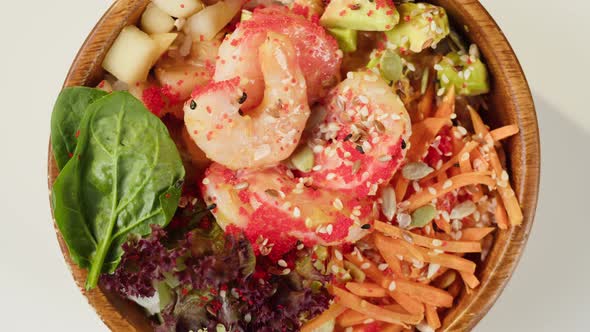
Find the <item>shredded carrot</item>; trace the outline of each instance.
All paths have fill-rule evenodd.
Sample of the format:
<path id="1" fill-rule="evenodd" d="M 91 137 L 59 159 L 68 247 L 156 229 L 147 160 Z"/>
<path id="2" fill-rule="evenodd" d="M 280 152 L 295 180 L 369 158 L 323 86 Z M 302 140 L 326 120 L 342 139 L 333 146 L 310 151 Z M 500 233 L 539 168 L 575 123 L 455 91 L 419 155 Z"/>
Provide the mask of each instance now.
<path id="1" fill-rule="evenodd" d="M 435 102 L 435 91 L 434 82 L 435 81 L 431 80 L 424 94 L 420 100 L 417 106 L 417 117 L 418 121 L 422 121 L 422 120 L 431 116 L 434 100 Z"/>
<path id="2" fill-rule="evenodd" d="M 466 241 L 479 241 L 486 237 L 489 234 L 495 230 L 496 229 L 492 227 L 480 228 L 475 227 L 473 228 L 465 228 L 461 230 L 462 234 L 461 240 Z"/>
<path id="3" fill-rule="evenodd" d="M 315 318 L 308 322 L 301 328 L 301 332 L 312 332 L 320 327 L 329 321 L 333 320 L 345 311 L 347 310 L 347 308 L 338 303 L 333 303 L 330 307 Z"/>
<path id="4" fill-rule="evenodd" d="M 492 187 L 496 186 L 496 182 L 490 177 L 488 172 L 475 172 L 471 173 L 466 173 L 455 176 L 446 181 L 437 183 L 429 187 L 429 189 L 414 194 L 407 200 L 409 203 L 408 210 L 413 211 L 429 203 L 434 199 L 444 195 L 452 191 L 465 186 L 475 184 L 483 184 Z"/>
<path id="5" fill-rule="evenodd" d="M 344 287 L 352 293 L 358 296 L 364 297 L 375 298 L 385 297 L 388 295 L 386 290 L 378 285 L 373 283 L 363 282 L 365 283 L 347 282 Z"/>
<path id="6" fill-rule="evenodd" d="M 435 286 L 442 289 L 446 289 L 452 285 L 455 280 L 457 275 L 456 271 L 452 270 L 449 270 L 434 280 L 433 283 Z"/>
<path id="7" fill-rule="evenodd" d="M 494 212 L 495 218 L 497 224 L 500 229 L 507 229 L 509 224 L 508 215 L 502 200 L 499 194 L 496 194 L 497 202 L 497 204 Z"/>
<path id="8" fill-rule="evenodd" d="M 412 135 L 410 139 L 411 146 L 406 158 L 410 161 L 419 161 L 426 153 L 428 148 L 440 130 L 444 127 L 452 124 L 449 118 L 428 118 L 420 122 L 413 124 L 412 129 Z"/>
<path id="9" fill-rule="evenodd" d="M 519 129 L 517 125 L 506 125 L 508 126 L 501 127 L 490 131 L 490 134 L 493 140 L 497 142 L 517 134 L 519 133 Z"/>
<path id="10" fill-rule="evenodd" d="M 451 224 L 449 222 L 442 218 L 439 217 L 434 219 L 434 221 L 438 228 L 439 228 L 445 232 L 446 234 L 450 234 L 452 230 Z"/>
<path id="11" fill-rule="evenodd" d="M 456 164 L 461 160 L 469 160 L 469 154 L 480 144 L 475 141 L 470 141 L 456 154 L 454 156 L 441 166 L 441 168 L 436 170 L 420 180 L 423 183 L 445 172 Z"/>
<path id="12" fill-rule="evenodd" d="M 383 327 L 382 332 L 399 332 L 403 331 L 403 327 L 402 327 L 398 325 L 391 325 L 390 323 L 390 325 Z"/>
<path id="13" fill-rule="evenodd" d="M 472 273 L 470 273 L 461 271 L 459 272 L 463 280 L 468 287 L 472 289 L 476 288 L 480 283 L 476 276 Z"/>
<path id="14" fill-rule="evenodd" d="M 394 260 L 399 261 L 396 255 L 408 256 L 417 260 L 424 261 L 425 258 L 421 252 L 414 246 L 408 242 L 397 239 L 385 237 L 384 235 L 379 234 L 375 234 L 375 245 L 386 262 Z"/>
<path id="15" fill-rule="evenodd" d="M 503 185 L 499 185 L 497 189 L 501 197 L 511 225 L 516 226 L 521 224 L 523 220 L 523 216 L 521 208 L 509 181 L 504 181 Z M 489 134 L 487 127 L 484 125 L 482 120 L 478 113 L 472 108 L 468 106 L 473 125 L 477 133 L 482 135 L 484 137 Z M 490 162 L 497 177 L 501 177 L 505 172 L 501 164 L 495 149 L 491 148 L 489 152 Z"/>
<path id="16" fill-rule="evenodd" d="M 442 250 L 448 252 L 456 252 L 460 253 L 473 252 L 481 252 L 482 248 L 480 242 L 468 241 L 444 241 L 423 236 L 407 231 L 395 226 L 378 221 L 374 221 L 374 225 L 375 229 L 387 235 L 402 239 L 403 239 L 416 245 L 428 248 Z"/>
<path id="17" fill-rule="evenodd" d="M 403 309 L 412 314 L 419 315 L 424 315 L 424 308 L 422 302 L 416 299 L 398 291 L 389 292 L 389 294 Z"/>
<path id="18" fill-rule="evenodd" d="M 462 282 L 457 278 L 456 277 L 452 284 L 448 287 L 448 291 L 451 296 L 456 297 L 460 294 L 462 287 Z"/>
<path id="19" fill-rule="evenodd" d="M 335 286 L 330 286 L 330 291 L 339 299 L 339 303 L 348 308 L 356 311 L 376 320 L 399 325 L 406 327 L 406 323 L 413 324 L 417 324 L 421 321 L 422 317 L 415 315 L 405 314 L 394 312 L 373 304 L 355 295 Z"/>
<path id="20" fill-rule="evenodd" d="M 459 256 L 441 253 L 436 253 L 420 247 L 414 246 L 408 243 L 414 250 L 419 252 L 421 259 L 415 258 L 423 262 L 431 263 L 461 271 L 473 273 L 477 267 L 475 263 Z M 386 249 L 388 248 L 396 255 L 400 255 L 404 257 L 410 257 L 412 256 L 407 248 L 398 244 L 401 242 L 406 242 L 402 240 L 391 238 L 387 238 L 381 235 L 375 235 L 375 242 L 378 249 L 383 253 L 382 249 Z"/>
<path id="21" fill-rule="evenodd" d="M 451 85 L 451 88 L 449 88 L 437 110 L 435 114 L 436 119 L 437 118 L 448 118 L 453 112 L 454 114 L 455 106 L 455 89 L 454 85 Z"/>
<path id="22" fill-rule="evenodd" d="M 441 327 L 441 323 L 438 315 L 436 307 L 429 305 L 425 305 L 426 309 L 425 310 L 426 321 L 429 326 L 436 330 L 437 329 Z"/>
<path id="23" fill-rule="evenodd" d="M 362 313 L 349 309 L 342 314 L 337 318 L 337 324 L 342 327 L 350 327 L 352 326 L 361 324 L 366 321 L 369 317 Z"/>
<path id="24" fill-rule="evenodd" d="M 523 216 L 522 211 L 514 192 L 511 186 L 509 181 L 505 181 L 502 185 L 498 185 L 497 189 L 503 203 L 511 225 L 516 226 L 521 224 L 523 220 Z M 504 171 L 502 167 L 498 157 L 495 151 L 490 151 L 490 159 L 492 166 L 498 177 L 501 177 Z"/>
<path id="25" fill-rule="evenodd" d="M 422 302 L 441 307 L 451 307 L 453 299 L 447 292 L 431 286 L 399 278 L 392 278 L 387 276 L 376 267 L 374 263 L 364 258 L 360 254 L 349 254 L 345 257 L 354 264 L 360 267 L 365 273 L 368 276 L 384 288 L 389 290 L 393 287 L 392 293 L 400 292 L 410 296 Z M 401 302 L 400 305 L 404 306 Z"/>

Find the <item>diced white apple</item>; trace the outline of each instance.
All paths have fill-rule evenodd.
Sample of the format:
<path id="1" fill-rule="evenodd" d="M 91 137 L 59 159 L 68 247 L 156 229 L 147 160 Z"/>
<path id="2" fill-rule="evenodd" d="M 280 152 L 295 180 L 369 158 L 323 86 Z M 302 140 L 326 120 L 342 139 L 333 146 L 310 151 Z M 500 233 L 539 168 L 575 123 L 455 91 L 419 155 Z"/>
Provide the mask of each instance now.
<path id="1" fill-rule="evenodd" d="M 134 84 L 146 80 L 147 77 L 159 48 L 156 42 L 148 35 L 134 26 L 127 26 L 121 32 L 106 55 L 102 65 L 103 68 L 120 80 L 128 84 Z"/>
<path id="2" fill-rule="evenodd" d="M 155 58 L 153 62 L 155 63 L 169 48 L 175 40 L 179 34 L 175 33 L 159 33 L 157 34 L 152 34 L 150 37 L 156 42 L 158 49 Z"/>
<path id="3" fill-rule="evenodd" d="M 170 32 L 174 28 L 175 20 L 168 14 L 153 4 L 149 4 L 146 9 L 142 15 L 141 20 L 141 29 L 145 32 L 149 34 L 161 33 L 165 33 Z"/>
<path id="4" fill-rule="evenodd" d="M 176 18 L 185 18 L 190 16 L 202 9 L 204 7 L 203 3 L 199 0 L 153 0 L 152 2 L 162 10 L 172 16 Z"/>
<path id="5" fill-rule="evenodd" d="M 196 40 L 211 40 L 219 32 L 240 12 L 243 1 L 241 0 L 224 0 L 226 1 L 221 1 L 205 8 L 188 19 L 184 27 L 185 31 L 191 35 Z"/>

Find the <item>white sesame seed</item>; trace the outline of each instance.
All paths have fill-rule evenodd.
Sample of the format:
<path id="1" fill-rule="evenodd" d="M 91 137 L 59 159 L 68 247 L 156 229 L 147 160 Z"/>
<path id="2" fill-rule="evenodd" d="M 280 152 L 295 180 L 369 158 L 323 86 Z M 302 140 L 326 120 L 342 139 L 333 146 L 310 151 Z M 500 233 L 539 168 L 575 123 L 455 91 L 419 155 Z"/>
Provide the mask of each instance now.
<path id="1" fill-rule="evenodd" d="M 341 261 L 343 260 L 343 256 L 341 252 L 340 251 L 336 249 L 334 252 L 334 254 L 336 258 L 336 259 Z"/>
<path id="2" fill-rule="evenodd" d="M 283 270 L 282 273 L 284 275 L 288 275 L 291 271 L 291 269 L 287 268 Z"/>
<path id="3" fill-rule="evenodd" d="M 443 189 L 446 189 L 451 188 L 453 184 L 452 180 L 446 180 L 443 185 Z"/>
<path id="4" fill-rule="evenodd" d="M 383 271 L 384 271 L 390 266 L 386 263 L 383 263 L 378 265 L 378 270 Z"/>
<path id="5" fill-rule="evenodd" d="M 392 160 L 392 156 L 390 155 L 384 155 L 380 156 L 378 160 L 381 162 L 388 162 Z"/>
<path id="6" fill-rule="evenodd" d="M 320 165 L 314 165 L 316 166 L 312 167 L 312 170 L 318 172 L 316 171 L 320 171 L 322 168 L 322 166 Z"/>
<path id="7" fill-rule="evenodd" d="M 369 318 L 365 320 L 364 319 L 363 324 L 368 325 L 366 324 L 370 324 L 374 322 L 375 322 L 375 320 L 371 318 Z"/>
<path id="8" fill-rule="evenodd" d="M 293 216 L 297 218 L 300 217 L 301 213 L 299 208 L 298 207 L 294 207 L 293 212 Z"/>
<path id="9" fill-rule="evenodd" d="M 443 74 L 441 77 L 442 82 L 446 84 L 449 83 L 449 78 L 445 75 L 447 74 Z"/>
<path id="10" fill-rule="evenodd" d="M 210 184 L 210 180 L 208 178 L 204 178 L 202 181 L 202 184 L 206 185 Z"/>
<path id="11" fill-rule="evenodd" d="M 339 267 L 336 265 L 332 265 L 331 268 L 331 270 L 333 274 L 337 274 L 339 271 Z"/>
<path id="12" fill-rule="evenodd" d="M 460 161 L 464 161 L 462 162 L 469 160 L 470 156 L 471 155 L 467 152 L 466 152 L 462 154 Z"/>
<path id="13" fill-rule="evenodd" d="M 457 129 L 463 136 L 467 134 L 467 130 L 463 127 L 461 126 L 457 126 Z"/>
<path id="14" fill-rule="evenodd" d="M 335 173 L 328 173 L 326 176 L 326 180 L 330 181 L 331 180 L 335 179 L 336 175 Z"/>
<path id="15" fill-rule="evenodd" d="M 282 267 L 286 267 L 288 266 L 285 260 L 281 259 L 279 260 L 278 260 L 277 264 Z"/>
<path id="16" fill-rule="evenodd" d="M 367 104 L 369 101 L 367 97 L 363 95 L 359 95 L 358 98 L 359 101 L 364 104 Z"/>
<path id="17" fill-rule="evenodd" d="M 437 193 L 436 189 L 432 187 L 428 187 L 428 192 L 433 195 L 436 195 Z"/>
<path id="18" fill-rule="evenodd" d="M 438 239 L 433 239 L 432 241 L 432 245 L 438 247 L 442 245 L 442 241 Z"/>
<path id="19" fill-rule="evenodd" d="M 370 268 L 371 264 L 368 262 L 366 262 L 361 265 L 361 269 L 365 270 L 369 268 Z"/>
<path id="20" fill-rule="evenodd" d="M 394 114 L 390 114 L 392 115 L 390 116 L 392 120 L 396 121 L 401 119 L 401 116 L 399 114 L 395 113 L 392 113 Z"/>
<path id="21" fill-rule="evenodd" d="M 439 270 L 441 265 L 432 263 L 428 265 L 427 277 L 428 279 L 432 278 Z"/>
<path id="22" fill-rule="evenodd" d="M 301 243 L 297 245 L 297 250 L 302 250 L 304 248 L 304 244 L 302 243 Z"/>
<path id="23" fill-rule="evenodd" d="M 244 319 L 248 324 L 251 320 L 251 315 L 252 314 L 248 313 L 244 316 Z"/>
<path id="24" fill-rule="evenodd" d="M 441 88 L 437 90 L 437 96 L 439 96 L 439 97 L 443 95 L 444 94 L 446 89 L 443 87 L 441 87 Z"/>
<path id="25" fill-rule="evenodd" d="M 321 153 L 324 149 L 325 148 L 321 145 L 315 145 L 312 149 L 314 153 Z"/>
<path id="26" fill-rule="evenodd" d="M 330 235 L 332 234 L 333 230 L 333 226 L 334 225 L 330 224 L 326 226 L 326 233 Z"/>
<path id="27" fill-rule="evenodd" d="M 337 198 L 333 201 L 333 205 L 337 210 L 341 210 L 343 209 L 343 205 L 342 201 L 338 198 Z"/>
<path id="28" fill-rule="evenodd" d="M 436 71 L 440 71 L 444 69 L 443 68 L 440 64 L 436 64 L 435 63 L 434 68 Z"/>
<path id="29" fill-rule="evenodd" d="M 395 290 L 397 285 L 396 285 L 395 281 L 391 281 L 392 282 L 388 285 L 388 289 L 389 291 L 393 291 Z"/>
<path id="30" fill-rule="evenodd" d="M 234 189 L 239 190 L 245 189 L 249 186 L 248 182 L 243 182 L 236 184 L 234 187 Z"/>
<path id="31" fill-rule="evenodd" d="M 502 181 L 507 181 L 509 180 L 509 176 L 507 172 L 505 171 L 507 170 L 503 170 L 501 174 L 501 177 L 500 177 Z"/>

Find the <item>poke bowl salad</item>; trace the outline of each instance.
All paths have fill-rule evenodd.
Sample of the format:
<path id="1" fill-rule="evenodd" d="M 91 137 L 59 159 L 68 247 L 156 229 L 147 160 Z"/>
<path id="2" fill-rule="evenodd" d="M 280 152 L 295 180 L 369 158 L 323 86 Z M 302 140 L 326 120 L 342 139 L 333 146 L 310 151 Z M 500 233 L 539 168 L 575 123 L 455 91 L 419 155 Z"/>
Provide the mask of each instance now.
<path id="1" fill-rule="evenodd" d="M 494 111 L 487 100 L 491 80 L 477 46 L 463 39 L 464 28 L 451 25 L 444 8 L 427 3 L 380 0 L 152 0 L 135 25 L 124 27 L 103 59 L 104 79 L 95 87 L 67 87 L 59 95 L 52 114 L 51 148 L 59 173 L 51 189 L 54 218 L 74 264 L 88 271 L 85 287 L 103 289 L 143 308 L 155 331 L 436 331 L 461 294 L 471 292 L 479 286 L 478 272 L 499 233 L 521 224 L 524 217 L 510 182 L 502 140 L 519 133 L 516 124 L 491 129 L 479 115 Z"/>

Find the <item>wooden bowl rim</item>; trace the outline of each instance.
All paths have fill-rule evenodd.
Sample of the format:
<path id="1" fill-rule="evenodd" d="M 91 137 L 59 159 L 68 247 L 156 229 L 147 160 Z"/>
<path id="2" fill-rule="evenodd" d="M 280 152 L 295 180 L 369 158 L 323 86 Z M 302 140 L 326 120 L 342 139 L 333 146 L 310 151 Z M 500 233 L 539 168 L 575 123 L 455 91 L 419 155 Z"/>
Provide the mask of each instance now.
<path id="1" fill-rule="evenodd" d="M 494 52 L 485 54 L 485 60 L 489 63 L 491 58 L 503 68 L 511 68 L 517 71 L 509 75 L 503 72 L 501 76 L 511 76 L 506 81 L 506 93 L 514 93 L 518 92 L 518 96 L 512 95 L 511 101 L 520 132 L 514 143 L 522 148 L 521 155 L 510 155 L 511 159 L 518 160 L 521 168 L 521 178 L 515 191 L 524 208 L 524 221 L 522 226 L 504 231 L 509 239 L 500 247 L 493 246 L 497 257 L 491 269 L 489 276 L 471 295 L 463 294 L 458 303 L 444 319 L 442 331 L 464 331 L 472 329 L 485 315 L 500 295 L 508 282 L 521 257 L 533 223 L 538 198 L 540 175 L 540 141 L 536 114 L 532 97 L 526 78 L 510 44 L 494 20 L 483 6 L 476 0 L 434 0 L 432 2 L 456 2 L 456 6 L 462 9 L 462 14 L 467 20 L 475 21 L 476 15 L 480 21 L 478 25 L 469 29 L 477 28 L 475 33 L 480 33 L 484 39 L 496 37 Z M 103 57 L 92 57 L 88 55 L 102 52 L 114 41 L 113 30 L 119 31 L 129 22 L 135 20 L 138 11 L 147 5 L 150 0 L 116 0 L 93 29 L 80 49 L 68 73 L 64 86 L 88 84 L 95 78 L 90 74 L 93 68 L 99 67 Z M 142 321 L 141 312 L 137 310 L 133 314 L 122 313 L 119 309 L 126 305 L 123 301 L 99 288 L 89 291 L 84 290 L 86 271 L 79 268 L 71 261 L 67 248 L 53 220 L 57 238 L 63 255 L 78 286 L 104 323 L 113 331 L 144 331 L 147 325 Z M 48 185 L 51 193 L 52 185 L 58 174 L 50 142 L 48 158 Z M 108 21 L 111 28 L 108 32 L 103 29 Z M 529 159 L 525 158 L 529 154 L 539 157 Z M 496 273 L 501 266 L 501 273 Z M 529 122 L 525 127 L 524 122 Z"/>

